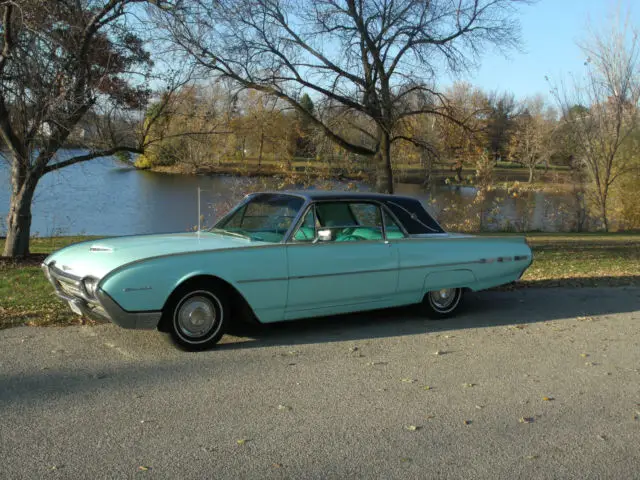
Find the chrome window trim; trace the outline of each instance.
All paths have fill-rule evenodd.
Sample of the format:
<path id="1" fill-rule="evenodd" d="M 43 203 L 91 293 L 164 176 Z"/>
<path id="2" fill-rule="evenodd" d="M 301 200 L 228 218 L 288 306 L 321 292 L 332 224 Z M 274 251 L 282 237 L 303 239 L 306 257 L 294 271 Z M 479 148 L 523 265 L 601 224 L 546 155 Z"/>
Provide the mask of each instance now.
<path id="1" fill-rule="evenodd" d="M 268 191 L 266 192 L 255 192 L 247 194 L 238 204 L 213 225 L 211 228 L 215 228 L 229 217 L 247 204 L 251 199 L 257 195 L 267 194 L 270 195 L 275 195 L 288 196 L 302 199 L 303 203 L 300 208 L 297 214 L 294 218 L 288 230 L 283 235 L 282 239 L 275 244 L 283 244 L 287 242 L 293 231 L 293 227 L 300 219 L 300 213 L 306 210 L 308 204 L 312 202 L 305 196 L 300 194 L 285 192 L 278 192 Z M 211 231 L 208 229 L 204 231 Z"/>
<path id="2" fill-rule="evenodd" d="M 409 235 L 405 227 L 399 219 L 395 215 L 387 205 L 383 204 L 381 204 L 383 211 L 385 211 L 394 221 L 399 227 L 401 230 L 405 239 L 409 237 Z M 385 240 L 389 240 L 386 236 L 386 224 L 384 220 L 384 214 L 383 217 L 383 223 L 385 226 Z M 394 240 L 401 240 L 399 239 L 391 239 Z"/>
<path id="3" fill-rule="evenodd" d="M 314 244 L 317 236 L 317 230 L 316 225 L 317 215 L 315 209 L 315 202 L 311 201 L 307 201 L 303 209 L 302 214 L 299 219 L 297 219 L 295 223 L 291 223 L 293 228 L 289 233 L 289 239 L 286 241 L 283 240 L 281 243 L 292 244 Z M 303 242 L 295 241 L 294 237 L 296 233 L 302 225 L 307 215 L 313 209 L 314 223 L 314 228 L 315 236 L 312 242 Z"/>
<path id="4" fill-rule="evenodd" d="M 289 245 L 301 245 L 340 244 L 348 242 L 296 242 L 292 240 L 294 234 L 297 230 L 308 212 L 309 208 L 314 208 L 314 219 L 316 219 L 315 206 L 320 203 L 358 203 L 373 204 L 377 206 L 380 212 L 382 225 L 381 227 L 370 227 L 373 228 L 382 228 L 382 239 L 378 240 L 366 240 L 358 241 L 358 243 L 366 242 L 387 243 L 389 240 L 386 235 L 386 225 L 383 212 L 387 213 L 399 227 L 404 235 L 404 239 L 390 239 L 393 241 L 406 239 L 410 237 L 404 225 L 391 210 L 384 203 L 374 199 L 368 199 L 324 199 L 308 200 L 306 207 L 302 209 L 302 214 L 296 223 L 291 224 L 294 228 L 289 232 L 289 236 L 282 243 L 286 243 Z M 352 228 L 353 224 L 346 226 L 325 227 L 328 228 Z"/>
<path id="5" fill-rule="evenodd" d="M 205 230 L 206 231 L 210 231 L 210 229 L 215 228 L 220 224 L 224 222 L 227 218 L 231 216 L 237 211 L 245 205 L 256 193 L 251 193 L 244 196 L 242 200 L 234 207 L 228 212 L 219 219 L 212 227 Z"/>

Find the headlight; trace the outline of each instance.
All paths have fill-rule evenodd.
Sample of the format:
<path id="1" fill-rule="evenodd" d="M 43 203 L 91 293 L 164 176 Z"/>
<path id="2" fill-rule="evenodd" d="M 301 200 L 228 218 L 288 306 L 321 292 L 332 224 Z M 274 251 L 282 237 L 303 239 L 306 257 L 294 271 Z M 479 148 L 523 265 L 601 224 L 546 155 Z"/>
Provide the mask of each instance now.
<path id="1" fill-rule="evenodd" d="M 100 280 L 92 277 L 86 277 L 82 282 L 85 292 L 89 298 L 96 298 L 96 292 L 99 281 Z"/>

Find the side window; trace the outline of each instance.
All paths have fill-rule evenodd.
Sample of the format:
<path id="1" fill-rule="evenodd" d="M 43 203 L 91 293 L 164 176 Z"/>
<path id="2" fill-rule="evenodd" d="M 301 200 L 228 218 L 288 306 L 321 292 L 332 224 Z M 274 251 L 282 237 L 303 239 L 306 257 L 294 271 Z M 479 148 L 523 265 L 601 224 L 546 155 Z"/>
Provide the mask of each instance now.
<path id="1" fill-rule="evenodd" d="M 386 209 L 383 209 L 383 213 L 385 229 L 386 237 L 388 239 L 394 239 L 405 238 L 405 235 L 399 225 L 387 211 Z"/>
<path id="2" fill-rule="evenodd" d="M 298 229 L 297 229 L 292 238 L 294 242 L 300 243 L 309 242 L 313 242 L 316 237 L 316 226 L 315 209 L 311 208 L 307 213 L 304 218 L 302 223 Z"/>
<path id="3" fill-rule="evenodd" d="M 350 204 L 350 208 L 357 221 L 360 226 L 380 228 L 382 227 L 382 223 L 379 206 L 372 204 Z"/>
<path id="4" fill-rule="evenodd" d="M 318 240 L 322 242 L 373 241 L 383 239 L 382 228 L 382 215 L 379 207 L 374 203 L 351 202 L 325 202 L 317 204 L 317 213 L 319 225 Z"/>

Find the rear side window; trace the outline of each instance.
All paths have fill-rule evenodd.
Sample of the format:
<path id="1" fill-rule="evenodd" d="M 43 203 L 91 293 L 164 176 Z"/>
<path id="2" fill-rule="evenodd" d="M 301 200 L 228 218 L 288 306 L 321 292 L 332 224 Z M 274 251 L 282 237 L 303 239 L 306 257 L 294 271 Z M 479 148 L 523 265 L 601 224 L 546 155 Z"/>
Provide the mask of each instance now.
<path id="1" fill-rule="evenodd" d="M 348 202 L 337 202 L 333 203 L 321 203 L 317 204 L 316 209 L 318 219 L 322 227 L 353 226 L 357 225 L 357 221 L 350 208 Z"/>
<path id="2" fill-rule="evenodd" d="M 316 211 L 318 226 L 318 234 L 322 241 L 342 242 L 367 241 L 377 241 L 383 239 L 382 214 L 378 205 L 372 203 L 358 202 L 321 202 L 316 205 Z"/>

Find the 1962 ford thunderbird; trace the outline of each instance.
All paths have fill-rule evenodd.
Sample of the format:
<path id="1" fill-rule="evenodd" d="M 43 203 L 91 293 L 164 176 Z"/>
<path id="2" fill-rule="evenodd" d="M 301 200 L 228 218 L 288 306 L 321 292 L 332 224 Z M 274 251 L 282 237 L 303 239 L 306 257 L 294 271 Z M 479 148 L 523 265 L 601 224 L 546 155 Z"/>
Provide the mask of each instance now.
<path id="1" fill-rule="evenodd" d="M 74 312 L 89 317 L 107 319 L 124 328 L 153 329 L 169 332 L 177 345 L 190 350 L 208 349 L 220 339 L 231 322 L 247 315 L 264 323 L 415 304 L 431 317 L 447 317 L 459 308 L 465 290 L 480 290 L 516 281 L 532 262 L 531 250 L 523 238 L 484 237 L 446 233 L 416 199 L 392 195 L 361 193 L 307 191 L 250 194 L 210 230 L 188 233 L 133 236 L 78 243 L 55 252 L 44 261 L 43 269 L 59 297 L 68 302 Z"/>

